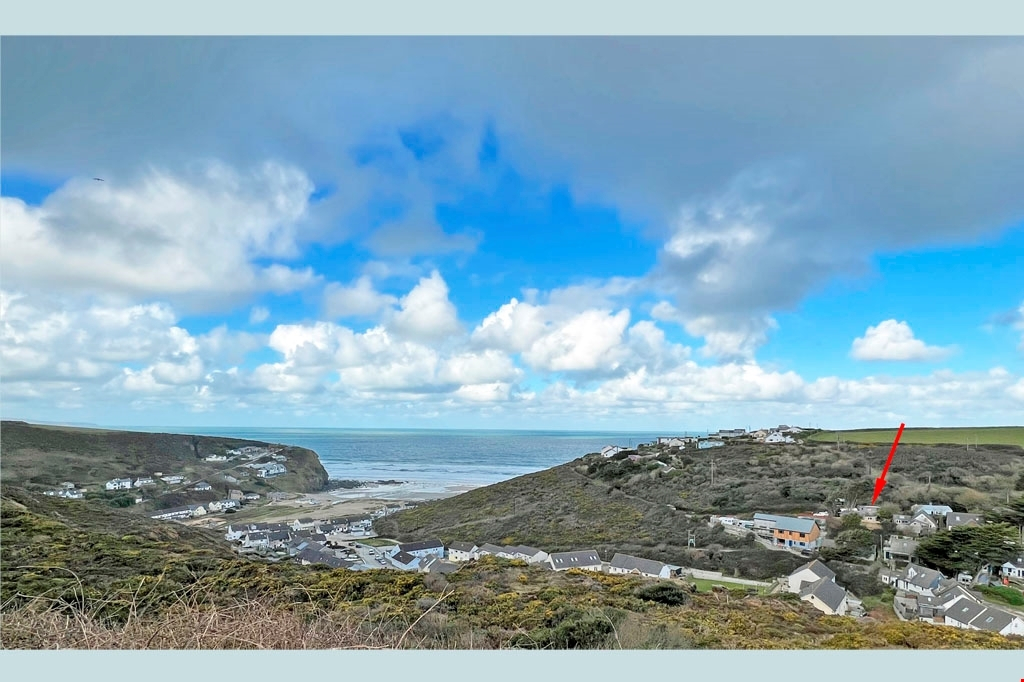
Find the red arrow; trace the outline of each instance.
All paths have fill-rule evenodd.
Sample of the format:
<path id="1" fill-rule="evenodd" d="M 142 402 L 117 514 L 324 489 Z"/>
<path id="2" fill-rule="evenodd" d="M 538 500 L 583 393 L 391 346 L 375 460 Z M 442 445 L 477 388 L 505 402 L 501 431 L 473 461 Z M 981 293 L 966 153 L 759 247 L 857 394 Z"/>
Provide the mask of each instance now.
<path id="1" fill-rule="evenodd" d="M 876 502 L 880 494 L 886 483 L 885 476 L 892 462 L 893 457 L 897 448 L 899 440 L 904 429 L 904 424 L 901 423 L 884 467 L 880 476 L 876 479 L 872 501 L 872 506 Z"/>

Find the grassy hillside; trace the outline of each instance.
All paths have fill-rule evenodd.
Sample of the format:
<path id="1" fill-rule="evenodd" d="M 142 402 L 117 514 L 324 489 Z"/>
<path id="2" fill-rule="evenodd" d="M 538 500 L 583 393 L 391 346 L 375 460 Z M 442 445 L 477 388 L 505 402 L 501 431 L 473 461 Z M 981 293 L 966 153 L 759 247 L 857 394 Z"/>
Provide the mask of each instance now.
<path id="1" fill-rule="evenodd" d="M 900 440 L 901 444 L 959 445 L 963 447 L 979 445 L 1010 445 L 1024 448 L 1024 427 L 1016 426 L 1002 427 L 929 428 L 905 428 Z M 821 431 L 813 433 L 807 438 L 811 441 L 835 443 L 838 437 L 842 442 L 853 443 L 886 444 L 892 445 L 898 429 L 867 429 L 844 431 Z"/>
<path id="2" fill-rule="evenodd" d="M 203 458 L 245 445 L 268 445 L 264 443 L 227 438 L 35 425 L 13 421 L 5 421 L 0 424 L 0 470 L 4 483 L 38 489 L 69 481 L 100 491 L 106 481 L 116 477 L 152 476 L 155 472 L 187 475 L 192 481 L 207 480 L 215 490 L 205 494 L 188 493 L 181 486 L 169 487 L 161 484 L 146 493 L 173 493 L 147 507 L 165 507 L 222 498 L 230 487 L 260 493 L 276 490 L 292 492 L 309 492 L 321 490 L 326 486 L 328 476 L 314 451 L 289 446 L 284 452 L 288 473 L 266 480 L 243 476 L 237 462 L 206 462 Z M 229 482 L 222 477 L 226 474 L 235 476 L 239 482 Z"/>
<path id="3" fill-rule="evenodd" d="M 446 577 L 386 570 L 357 572 L 235 559 L 214 537 L 178 525 L 129 516 L 91 502 L 53 500 L 5 486 L 0 502 L 3 525 L 0 566 L 3 575 L 0 644 L 5 648 L 627 648 L 1024 648 L 1024 639 L 912 623 L 860 621 L 824 616 L 795 598 L 691 593 L 681 584 L 576 572 L 556 573 L 519 563 L 488 558 Z"/>
<path id="4" fill-rule="evenodd" d="M 736 443 L 708 450 L 639 450 L 654 457 L 633 463 L 624 452 L 609 460 L 593 454 L 551 469 L 489 486 L 447 499 L 426 503 L 374 523 L 380 533 L 406 541 L 438 536 L 445 540 L 529 544 L 553 551 L 594 546 L 608 559 L 614 551 L 635 552 L 654 558 L 693 566 L 720 569 L 756 578 L 782 574 L 796 557 L 751 546 L 719 529 L 710 529 L 699 517 L 709 514 L 766 512 L 795 513 L 833 507 L 839 497 L 852 504 L 869 502 L 874 482 L 889 451 L 884 446 L 774 445 Z M 987 445 L 967 453 L 961 448 L 912 445 L 900 447 L 879 502 L 905 507 L 917 502 L 945 501 L 969 511 L 987 511 L 1005 497 L 1024 469 L 1024 450 Z M 686 548 L 689 530 L 695 531 L 698 550 Z"/>

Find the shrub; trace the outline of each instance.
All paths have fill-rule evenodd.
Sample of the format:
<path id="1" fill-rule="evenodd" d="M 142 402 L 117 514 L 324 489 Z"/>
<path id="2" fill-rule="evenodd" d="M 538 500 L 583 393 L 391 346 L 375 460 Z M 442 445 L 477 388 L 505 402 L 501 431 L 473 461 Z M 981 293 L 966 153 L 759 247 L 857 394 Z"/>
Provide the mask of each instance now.
<path id="1" fill-rule="evenodd" d="M 671 583 L 661 582 L 641 587 L 637 590 L 636 596 L 641 599 L 674 606 L 688 603 L 690 598 L 688 593 L 681 587 Z"/>

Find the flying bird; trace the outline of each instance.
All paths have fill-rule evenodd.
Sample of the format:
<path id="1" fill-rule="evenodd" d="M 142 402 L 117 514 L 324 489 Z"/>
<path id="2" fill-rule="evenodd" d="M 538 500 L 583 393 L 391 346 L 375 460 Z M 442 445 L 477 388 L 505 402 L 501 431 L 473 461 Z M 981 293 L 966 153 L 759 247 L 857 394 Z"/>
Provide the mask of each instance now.
<path id="1" fill-rule="evenodd" d="M 106 181 L 103 179 L 98 177 L 94 177 L 93 180 L 102 182 Z"/>

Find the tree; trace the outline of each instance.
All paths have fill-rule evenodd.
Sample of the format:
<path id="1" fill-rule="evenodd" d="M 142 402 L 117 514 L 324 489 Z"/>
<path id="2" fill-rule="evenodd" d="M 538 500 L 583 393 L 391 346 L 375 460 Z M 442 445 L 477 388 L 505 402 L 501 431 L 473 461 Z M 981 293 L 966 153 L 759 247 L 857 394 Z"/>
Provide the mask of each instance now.
<path id="1" fill-rule="evenodd" d="M 963 571 L 974 572 L 981 564 L 988 563 L 999 564 L 1021 551 L 1022 544 L 1017 529 L 1006 523 L 997 523 L 975 527 L 963 526 L 936 533 L 921 540 L 918 545 L 916 555 L 921 562 L 948 573 Z"/>
<path id="2" fill-rule="evenodd" d="M 1024 472 L 1021 472 L 1016 481 L 1014 488 L 1014 490 L 1019 491 L 1024 491 Z"/>
<path id="3" fill-rule="evenodd" d="M 1010 502 L 1007 506 L 998 508 L 991 513 L 987 515 L 991 521 L 1010 524 L 1016 527 L 1019 533 L 1021 542 L 1024 542 L 1024 496 Z"/>
<path id="4" fill-rule="evenodd" d="M 847 531 L 857 529 L 862 527 L 862 520 L 860 516 L 856 514 L 849 514 L 841 518 L 841 531 Z"/>

